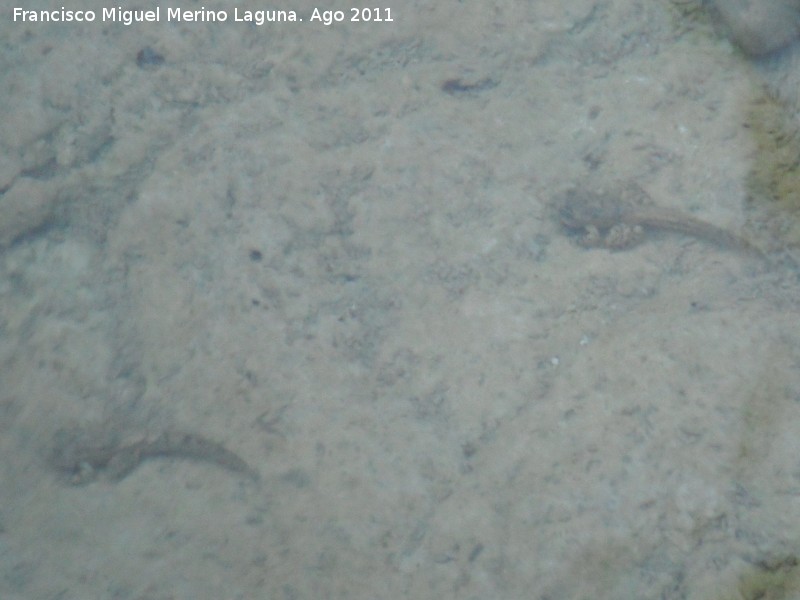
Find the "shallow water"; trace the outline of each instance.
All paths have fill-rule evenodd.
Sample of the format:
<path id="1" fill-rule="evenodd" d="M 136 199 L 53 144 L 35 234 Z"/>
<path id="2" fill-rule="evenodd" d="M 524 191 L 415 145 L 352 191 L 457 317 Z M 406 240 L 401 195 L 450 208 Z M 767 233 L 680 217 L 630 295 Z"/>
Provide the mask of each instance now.
<path id="1" fill-rule="evenodd" d="M 5 53 L 0 163 L 0 365 L 0 481 L 0 587 L 4 598 L 659 598 L 698 598 L 730 591 L 774 564 L 791 574 L 797 522 L 796 408 L 800 354 L 795 271 L 754 269 L 743 257 L 685 236 L 655 236 L 622 251 L 580 247 L 562 229 L 547 207 L 559 190 L 593 180 L 634 181 L 655 201 L 736 233 L 750 222 L 745 190 L 754 144 L 741 120 L 763 77 L 705 20 L 669 4 L 575 2 L 411 3 L 393 9 L 393 23 L 311 23 L 312 4 L 296 3 L 302 23 L 23 24 L 0 20 L 0 32 L 14 50 Z M 124 479 L 71 486 L 48 465 L 55 437 L 65 426 L 112 433 L 122 448 L 175 429 L 214 440 L 261 474 L 258 483 L 207 463 L 165 458 L 143 462 Z"/>

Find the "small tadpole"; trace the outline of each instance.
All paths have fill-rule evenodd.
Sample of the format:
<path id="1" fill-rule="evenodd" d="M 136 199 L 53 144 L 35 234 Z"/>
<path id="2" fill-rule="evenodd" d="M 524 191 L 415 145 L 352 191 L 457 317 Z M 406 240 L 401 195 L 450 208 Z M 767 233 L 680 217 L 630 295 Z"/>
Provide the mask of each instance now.
<path id="1" fill-rule="evenodd" d="M 497 86 L 499 82 L 487 77 L 476 81 L 466 81 L 461 78 L 448 79 L 442 83 L 441 87 L 442 91 L 450 95 L 468 94 L 482 92 L 493 88 Z"/>
<path id="2" fill-rule="evenodd" d="M 141 68 L 156 67 L 162 65 L 165 61 L 164 56 L 149 46 L 147 46 L 138 51 L 136 58 L 136 65 Z"/>

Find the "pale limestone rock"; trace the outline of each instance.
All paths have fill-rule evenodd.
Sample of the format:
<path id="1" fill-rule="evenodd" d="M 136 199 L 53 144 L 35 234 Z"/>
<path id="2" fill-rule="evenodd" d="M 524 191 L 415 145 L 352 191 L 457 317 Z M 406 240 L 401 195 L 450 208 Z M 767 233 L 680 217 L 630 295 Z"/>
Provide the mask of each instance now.
<path id="1" fill-rule="evenodd" d="M 787 46 L 798 37 L 800 20 L 800 0 L 715 0 L 714 4 L 722 19 L 727 27 L 734 42 L 747 54 L 754 57 L 764 56 Z"/>
<path id="2" fill-rule="evenodd" d="M 0 198 L 0 247 L 6 247 L 23 236 L 45 225 L 52 215 L 57 199 L 55 186 L 48 182 L 20 176 L 13 184 Z"/>

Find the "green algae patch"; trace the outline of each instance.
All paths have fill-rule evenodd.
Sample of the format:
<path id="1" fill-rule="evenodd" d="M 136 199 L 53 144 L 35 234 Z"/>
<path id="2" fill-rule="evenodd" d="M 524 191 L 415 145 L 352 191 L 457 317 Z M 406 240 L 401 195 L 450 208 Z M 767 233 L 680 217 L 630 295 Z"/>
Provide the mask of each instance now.
<path id="1" fill-rule="evenodd" d="M 748 196 L 752 211 L 763 216 L 755 217 L 761 222 L 758 229 L 768 229 L 765 233 L 785 246 L 800 246 L 800 133 L 798 126 L 783 104 L 767 96 L 763 96 L 753 101 L 748 112 L 747 125 L 757 146 L 752 167 L 747 179 Z"/>
<path id="2" fill-rule="evenodd" d="M 754 566 L 739 577 L 738 591 L 742 600 L 787 600 L 797 598 L 800 591 L 800 571 L 797 557 L 794 556 L 775 561 L 767 561 Z"/>

